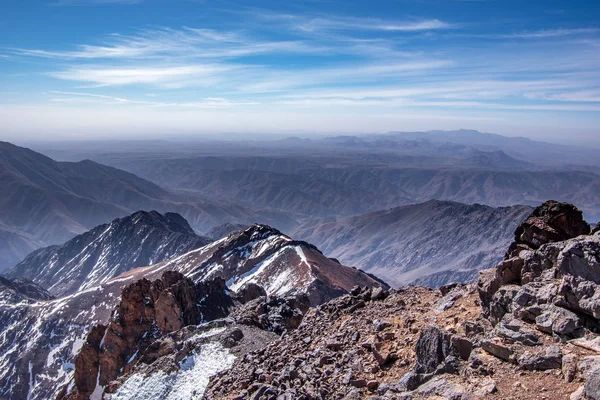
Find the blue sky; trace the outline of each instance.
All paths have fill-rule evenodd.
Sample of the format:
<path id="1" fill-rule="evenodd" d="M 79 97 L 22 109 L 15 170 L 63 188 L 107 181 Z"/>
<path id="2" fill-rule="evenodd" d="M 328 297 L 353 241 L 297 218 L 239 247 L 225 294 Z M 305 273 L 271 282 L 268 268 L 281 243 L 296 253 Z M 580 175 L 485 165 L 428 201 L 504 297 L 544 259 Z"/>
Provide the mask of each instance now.
<path id="1" fill-rule="evenodd" d="M 286 1 L 116 0 L 2 0 L 0 7 L 0 123 L 7 138 L 80 138 L 155 137 L 183 134 L 269 133 L 298 134 L 363 133 L 387 131 L 467 128 L 557 141 L 600 143 L 600 1 L 556 0 L 535 1 L 487 0 L 386 0 L 379 1 L 317 0 Z"/>

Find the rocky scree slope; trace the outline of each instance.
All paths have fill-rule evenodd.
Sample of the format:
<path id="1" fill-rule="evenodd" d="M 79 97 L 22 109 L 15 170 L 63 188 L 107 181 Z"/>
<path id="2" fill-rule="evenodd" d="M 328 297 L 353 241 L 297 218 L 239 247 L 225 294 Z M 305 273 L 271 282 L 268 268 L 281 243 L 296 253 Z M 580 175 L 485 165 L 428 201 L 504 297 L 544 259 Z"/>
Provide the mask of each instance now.
<path id="1" fill-rule="evenodd" d="M 306 223 L 294 231 L 292 235 L 317 245 L 321 250 L 345 264 L 354 266 L 377 275 L 393 286 L 400 286 L 412 283 L 433 287 L 438 287 L 451 282 L 466 282 L 475 281 L 480 270 L 493 267 L 501 260 L 512 239 L 515 229 L 534 210 L 527 206 L 517 206 L 496 208 L 480 205 L 469 205 L 453 202 L 432 200 L 421 204 L 415 204 L 348 218 L 334 220 L 330 219 Z"/>
<path id="2" fill-rule="evenodd" d="M 135 268 L 155 264 L 209 244 L 209 239 L 196 235 L 185 219 L 178 214 L 139 211 L 129 216 L 116 219 L 108 224 L 104 224 L 74 238 L 62 245 L 52 246 L 36 250 L 4 275 L 8 277 L 23 277 L 45 286 L 53 295 L 64 296 L 99 285 L 116 276 Z"/>
<path id="3" fill-rule="evenodd" d="M 234 362 L 232 368 L 219 374 L 211 382 L 204 396 L 208 399 L 423 399 L 600 399 L 600 340 L 598 325 L 597 269 L 600 265 L 600 235 L 592 233 L 575 206 L 548 201 L 541 206 L 517 229 L 515 243 L 510 246 L 506 259 L 495 268 L 482 272 L 477 284 L 453 284 L 434 290 L 421 287 L 409 287 L 388 291 L 356 288 L 350 293 L 308 311 L 299 327 L 261 350 L 247 354 Z"/>

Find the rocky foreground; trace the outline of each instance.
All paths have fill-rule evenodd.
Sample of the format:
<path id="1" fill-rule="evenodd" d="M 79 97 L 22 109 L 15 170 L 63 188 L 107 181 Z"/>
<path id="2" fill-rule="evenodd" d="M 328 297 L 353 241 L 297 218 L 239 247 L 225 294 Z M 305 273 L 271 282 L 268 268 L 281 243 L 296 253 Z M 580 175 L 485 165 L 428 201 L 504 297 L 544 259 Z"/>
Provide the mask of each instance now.
<path id="1" fill-rule="evenodd" d="M 128 400 L 235 399 L 268 400 L 305 399 L 600 399 L 600 231 L 590 228 L 577 208 L 565 203 L 548 202 L 539 207 L 519 226 L 503 261 L 494 268 L 482 271 L 476 283 L 446 285 L 437 290 L 415 286 L 393 289 L 370 277 L 330 260 L 308 244 L 292 240 L 264 226 L 255 226 L 205 247 L 156 266 L 138 269 L 111 281 L 91 294 L 38 303 L 22 286 L 7 281 L 6 299 L 13 299 L 18 291 L 20 300 L 3 314 L 10 323 L 14 312 L 30 307 L 46 317 L 12 321 L 14 328 L 0 336 L 9 346 L 20 370 L 4 379 L 12 391 L 8 398 L 36 398 Z M 296 271 L 310 270 L 309 279 L 298 279 Z M 57 363 L 63 366 L 57 379 L 50 374 Z M 107 298 L 114 299 L 95 310 L 96 301 Z M 25 325 L 35 336 L 19 335 Z M 24 358 L 20 348 L 28 350 L 29 358 Z M 68 328 L 67 340 L 59 335 Z M 345 288 L 353 280 L 358 286 Z M 47 329 L 37 328 L 45 321 Z"/>
<path id="2" fill-rule="evenodd" d="M 206 399 L 455 399 L 600 399 L 600 344 L 598 319 L 600 311 L 600 233 L 592 233 L 576 207 L 549 201 L 537 209 L 520 227 L 504 261 L 496 268 L 482 272 L 478 282 L 470 285 L 450 285 L 437 290 L 415 287 L 391 290 L 355 288 L 351 293 L 309 310 L 298 327 L 261 349 L 238 357 L 231 368 L 212 379 L 205 394 Z"/>

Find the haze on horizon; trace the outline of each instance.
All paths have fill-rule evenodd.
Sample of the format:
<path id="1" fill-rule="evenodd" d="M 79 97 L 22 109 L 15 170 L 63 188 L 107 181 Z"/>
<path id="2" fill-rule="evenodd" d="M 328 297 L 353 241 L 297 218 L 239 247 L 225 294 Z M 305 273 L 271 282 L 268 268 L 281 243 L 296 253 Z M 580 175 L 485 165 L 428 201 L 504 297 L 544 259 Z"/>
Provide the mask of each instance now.
<path id="1" fill-rule="evenodd" d="M 332 0 L 327 2 L 295 1 L 282 3 L 270 0 L 251 2 L 184 0 L 29 0 L 1 2 L 0 8 L 0 119 L 2 140 L 156 138 L 178 135 L 223 135 L 228 132 L 301 135 L 403 131 L 465 128 L 548 141 L 600 145 L 600 5 L 597 1 L 391 0 L 377 2 Z"/>

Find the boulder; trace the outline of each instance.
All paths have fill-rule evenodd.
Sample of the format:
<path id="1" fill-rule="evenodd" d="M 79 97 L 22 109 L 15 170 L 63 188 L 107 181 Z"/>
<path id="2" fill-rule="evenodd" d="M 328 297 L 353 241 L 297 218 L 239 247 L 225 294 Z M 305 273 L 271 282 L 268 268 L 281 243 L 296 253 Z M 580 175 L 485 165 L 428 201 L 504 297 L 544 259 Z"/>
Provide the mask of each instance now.
<path id="1" fill-rule="evenodd" d="M 563 275 L 571 275 L 600 285 L 600 235 L 594 235 L 579 238 L 568 241 L 558 256 L 557 261 L 558 271 Z"/>
<path id="2" fill-rule="evenodd" d="M 493 296 L 490 302 L 487 315 L 490 322 L 495 326 L 505 315 L 513 312 L 513 300 L 521 288 L 519 285 L 510 284 L 509 285 L 501 286 Z"/>
<path id="3" fill-rule="evenodd" d="M 587 377 L 584 387 L 584 393 L 587 398 L 593 400 L 600 400 L 600 370 L 597 369 Z"/>
<path id="4" fill-rule="evenodd" d="M 484 312 L 489 311 L 489 306 L 495 293 L 499 289 L 501 285 L 501 281 L 498 279 L 495 268 L 479 271 L 479 278 L 477 283 L 477 287 L 478 293 Z"/>
<path id="5" fill-rule="evenodd" d="M 512 252 L 506 255 L 508 259 L 518 255 L 519 246 L 534 249 L 538 249 L 544 244 L 554 242 L 562 241 L 582 235 L 586 235 L 590 233 L 590 227 L 584 219 L 581 211 L 571 204 L 558 202 L 550 200 L 537 207 L 533 212 L 517 229 L 515 233 L 515 243 L 511 246 Z"/>
<path id="6" fill-rule="evenodd" d="M 555 346 L 551 346 L 546 349 L 545 353 L 539 354 L 534 354 L 527 352 L 519 358 L 519 367 L 526 370 L 539 370 L 562 369 L 562 353 L 559 347 Z"/>
<path id="7" fill-rule="evenodd" d="M 567 275 L 563 277 L 558 291 L 559 297 L 556 302 L 557 305 L 578 312 L 586 314 L 596 319 L 600 319 L 600 285 L 574 276 Z"/>
<path id="8" fill-rule="evenodd" d="M 536 328 L 543 332 L 555 335 L 559 338 L 565 340 L 569 338 L 580 337 L 583 333 L 582 324 L 578 316 L 574 313 L 563 308 L 552 305 L 545 307 L 539 316 L 538 315 L 535 319 Z"/>
<path id="9" fill-rule="evenodd" d="M 497 335 L 514 342 L 519 342 L 528 346 L 535 346 L 541 344 L 539 336 L 531 329 L 527 327 L 519 320 L 509 317 L 509 319 L 505 318 L 494 328 Z"/>
<path id="10" fill-rule="evenodd" d="M 514 353 L 511 348 L 500 343 L 490 340 L 483 340 L 480 344 L 481 349 L 494 356 L 505 361 L 512 361 Z"/>

